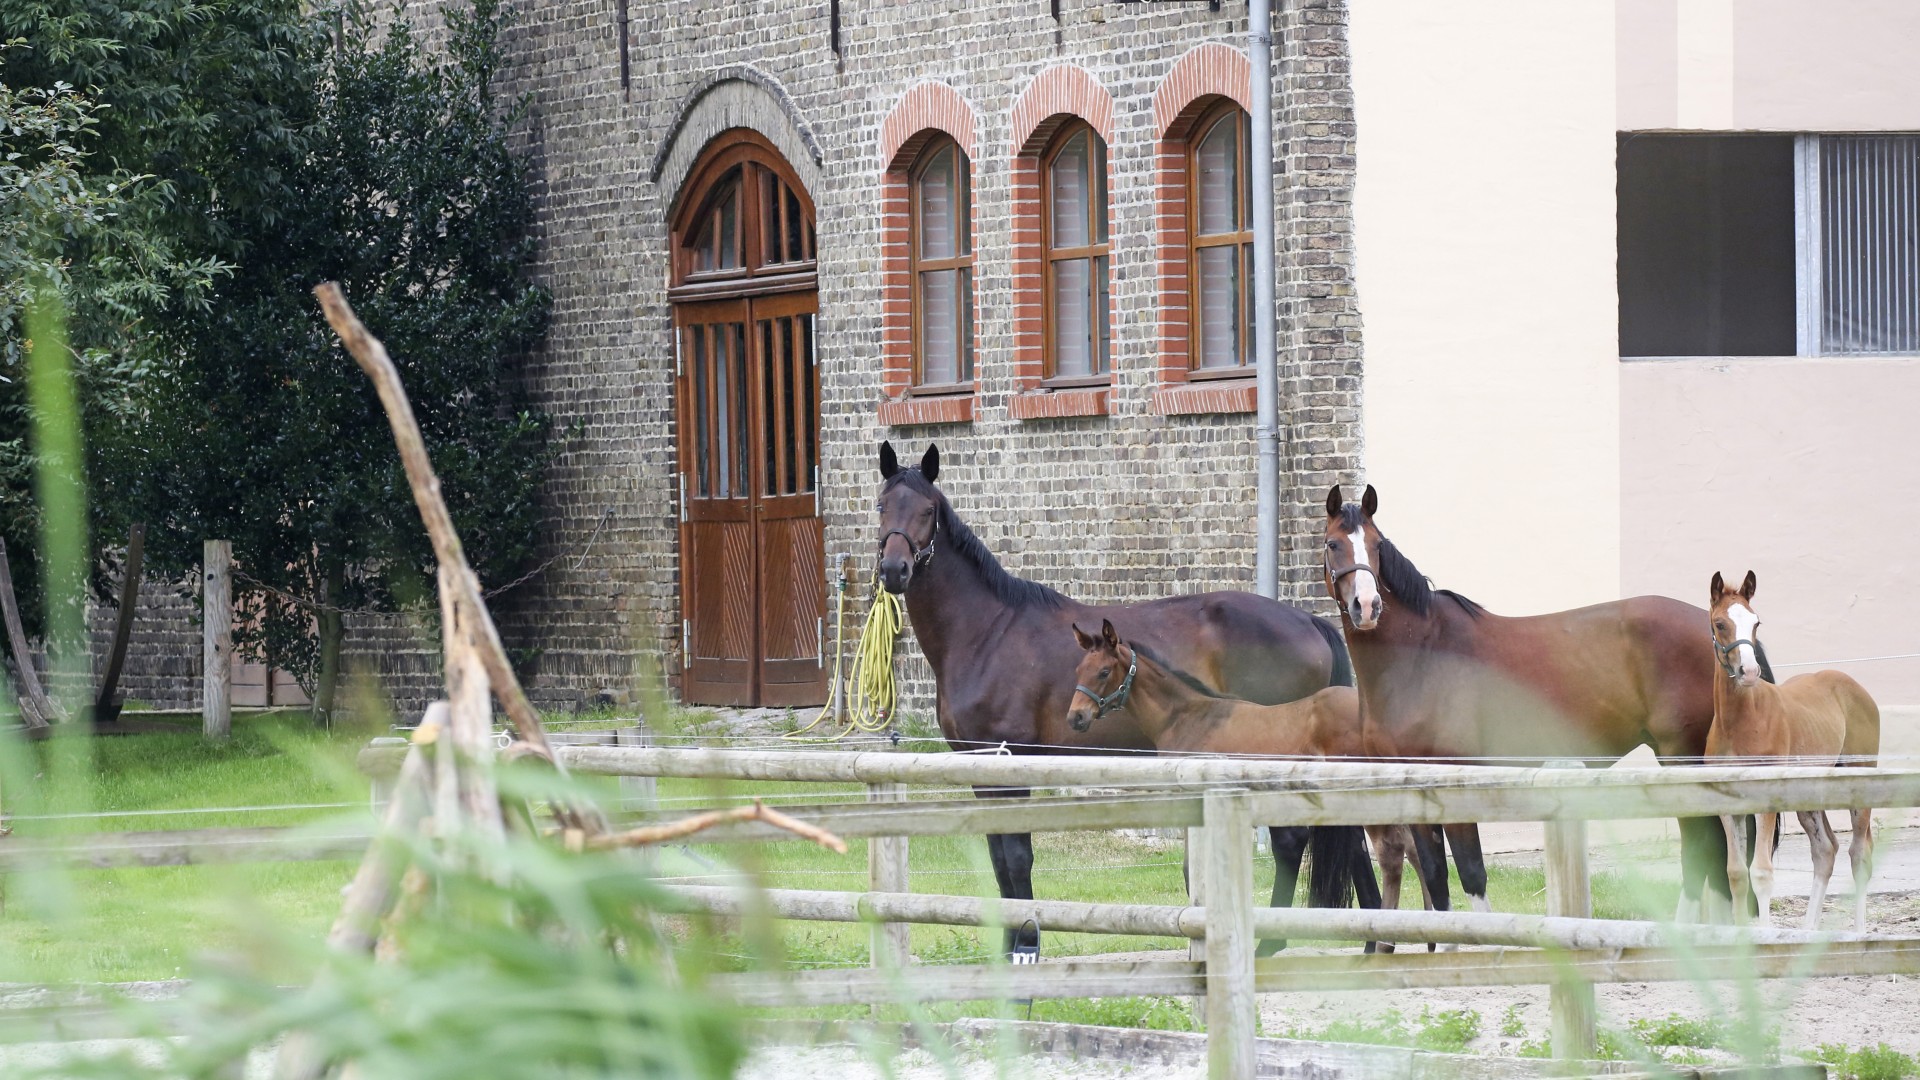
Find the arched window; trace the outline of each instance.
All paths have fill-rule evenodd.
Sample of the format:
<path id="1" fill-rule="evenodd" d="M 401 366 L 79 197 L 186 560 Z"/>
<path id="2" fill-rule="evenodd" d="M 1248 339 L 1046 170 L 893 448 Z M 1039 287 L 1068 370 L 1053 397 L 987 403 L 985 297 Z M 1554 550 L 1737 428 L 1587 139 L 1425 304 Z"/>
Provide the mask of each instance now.
<path id="1" fill-rule="evenodd" d="M 970 167 L 966 156 L 951 138 L 942 136 L 928 143 L 910 168 L 911 206 L 909 265 L 912 287 L 914 387 L 926 390 L 972 391 L 973 372 L 973 256 L 971 242 Z"/>
<path id="2" fill-rule="evenodd" d="M 1188 224 L 1192 330 L 1190 359 L 1196 372 L 1237 374 L 1252 362 L 1252 245 L 1249 161 L 1250 117 L 1233 102 L 1222 101 L 1196 123 L 1188 143 Z"/>
<path id="3" fill-rule="evenodd" d="M 743 136 L 722 137 L 728 139 L 688 185 L 702 191 L 701 202 L 678 232 L 672 299 L 685 299 L 707 294 L 733 294 L 741 287 L 738 278 L 756 278 L 755 290 L 808 287 L 815 269 L 816 239 L 811 207 L 796 190 L 794 179 L 761 159 L 760 143 Z"/>
<path id="4" fill-rule="evenodd" d="M 1111 369 L 1108 300 L 1108 217 L 1105 144 L 1087 123 L 1077 122 L 1064 126 L 1052 139 L 1042 157 L 1042 243 L 1045 261 L 1044 288 L 1046 310 L 1045 377 L 1056 384 L 1105 381 Z"/>

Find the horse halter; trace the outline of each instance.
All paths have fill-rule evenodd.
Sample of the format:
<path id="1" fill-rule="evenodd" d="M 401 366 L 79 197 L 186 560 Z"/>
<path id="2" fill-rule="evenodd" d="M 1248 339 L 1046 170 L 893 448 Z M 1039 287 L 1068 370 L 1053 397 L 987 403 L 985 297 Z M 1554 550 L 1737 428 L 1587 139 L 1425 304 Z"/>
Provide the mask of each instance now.
<path id="1" fill-rule="evenodd" d="M 1710 641 L 1716 653 L 1716 659 L 1724 674 L 1730 679 L 1739 679 L 1740 671 L 1730 659 L 1742 644 L 1754 648 L 1757 657 L 1759 648 L 1753 640 L 1739 637 L 1730 644 L 1722 646 L 1716 635 L 1710 635 Z"/>
<path id="2" fill-rule="evenodd" d="M 1099 719 L 1109 712 L 1121 710 L 1127 703 L 1136 676 L 1139 654 L 1138 647 L 1130 647 L 1132 654 L 1126 675 L 1119 686 L 1110 694 L 1103 696 L 1083 685 L 1076 684 L 1075 690 L 1084 694 L 1095 704 L 1094 718 Z"/>
<path id="3" fill-rule="evenodd" d="M 939 528 L 937 520 L 925 546 L 921 547 L 916 546 L 912 537 L 902 529 L 892 529 L 884 533 L 880 541 L 880 547 L 883 554 L 888 540 L 895 535 L 899 535 L 908 544 L 913 566 L 917 568 L 924 568 L 932 559 L 935 552 L 935 540 Z"/>
<path id="4" fill-rule="evenodd" d="M 1357 561 L 1338 571 L 1334 570 L 1330 561 L 1323 554 L 1323 566 L 1335 591 L 1335 601 L 1339 600 L 1337 591 L 1341 581 L 1346 577 L 1363 571 L 1369 574 L 1374 579 L 1376 590 L 1380 585 L 1378 572 L 1371 566 Z"/>

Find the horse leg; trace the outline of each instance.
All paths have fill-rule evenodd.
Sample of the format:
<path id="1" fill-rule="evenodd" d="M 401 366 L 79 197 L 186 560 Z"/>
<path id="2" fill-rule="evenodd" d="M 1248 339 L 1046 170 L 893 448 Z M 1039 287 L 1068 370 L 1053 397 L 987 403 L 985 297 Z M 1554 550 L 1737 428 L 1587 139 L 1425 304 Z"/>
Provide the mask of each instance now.
<path id="1" fill-rule="evenodd" d="M 988 839 L 989 852 L 1002 899 L 1033 899 L 1031 876 L 1033 862 L 1031 834 L 989 834 Z M 1004 941 L 1007 952 L 1011 955 L 1016 946 L 1039 947 L 1038 930 L 1023 926 L 1006 928 Z"/>
<path id="2" fill-rule="evenodd" d="M 1731 909 L 1731 891 L 1726 871 L 1728 864 L 1727 834 L 1722 820 L 1710 817 L 1679 818 L 1682 862 L 1682 889 L 1675 916 L 1675 922 L 1719 921 L 1721 908 Z"/>
<path id="3" fill-rule="evenodd" d="M 1835 864 L 1838 845 L 1825 811 L 1798 812 L 1798 817 L 1808 838 L 1813 870 L 1813 880 L 1802 928 L 1813 930 L 1818 928 L 1832 872 Z"/>
<path id="4" fill-rule="evenodd" d="M 1729 815 L 1722 818 L 1724 832 L 1726 836 L 1727 870 L 1730 887 L 1732 920 L 1737 925 L 1747 922 L 1748 867 L 1745 860 L 1747 819 L 1740 815 Z"/>
<path id="5" fill-rule="evenodd" d="M 1855 932 L 1864 933 L 1867 928 L 1867 897 L 1872 868 L 1874 839 L 1872 833 L 1871 808 L 1851 811 L 1853 833 L 1849 848 L 1849 853 L 1853 879 Z"/>
<path id="6" fill-rule="evenodd" d="M 1774 884 L 1774 849 L 1779 816 L 1777 812 L 1757 814 L 1756 845 L 1750 875 L 1750 883 L 1756 900 L 1758 925 L 1772 927 L 1771 906 Z"/>
<path id="7" fill-rule="evenodd" d="M 1447 874 L 1443 836 L 1440 827 L 1422 824 L 1407 826 L 1414 846 L 1416 869 L 1433 911 L 1450 911 L 1450 887 Z M 1429 952 L 1434 951 L 1437 946 L 1429 942 Z M 1448 950 L 1454 950 L 1450 944 Z"/>
<path id="8" fill-rule="evenodd" d="M 1490 912 L 1491 908 L 1487 896 L 1487 875 L 1476 823 L 1445 825 L 1443 831 L 1461 879 L 1463 890 L 1469 895 L 1471 909 L 1478 912 Z"/>
<path id="9" fill-rule="evenodd" d="M 1407 850 L 1398 834 L 1399 826 L 1370 826 L 1365 829 L 1379 867 L 1381 894 L 1381 909 L 1386 910 L 1399 910 Z M 1378 953 L 1390 954 L 1395 950 L 1392 942 L 1376 942 Z"/>
<path id="10" fill-rule="evenodd" d="M 1309 842 L 1310 831 L 1308 827 L 1271 826 L 1268 831 L 1275 865 L 1275 874 L 1270 906 L 1276 908 L 1291 907 L 1296 892 L 1301 864 Z M 1271 956 L 1286 948 L 1286 939 L 1261 939 L 1257 945 L 1257 956 Z"/>

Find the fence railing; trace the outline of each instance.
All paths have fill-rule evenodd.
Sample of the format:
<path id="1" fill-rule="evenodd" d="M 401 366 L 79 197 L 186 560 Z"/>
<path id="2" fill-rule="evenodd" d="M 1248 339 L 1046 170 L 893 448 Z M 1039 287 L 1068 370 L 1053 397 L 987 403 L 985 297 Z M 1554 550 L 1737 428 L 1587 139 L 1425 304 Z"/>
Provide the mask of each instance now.
<path id="1" fill-rule="evenodd" d="M 1552 988 L 1554 1053 L 1567 1059 L 1593 1056 L 1595 983 L 1920 973 L 1920 937 L 1815 933 L 1793 930 L 1591 919 L 1585 821 L 1920 805 L 1920 770 L 1742 765 L 1644 769 L 1594 769 L 1162 757 L 1125 758 L 594 746 L 562 748 L 559 756 L 574 771 L 632 777 L 865 784 L 865 802 L 805 803 L 793 811 L 845 837 L 871 839 L 866 892 L 671 885 L 671 901 L 685 910 L 739 915 L 755 910 L 788 919 L 870 923 L 875 927 L 870 969 L 718 975 L 713 985 L 746 1006 L 795 1006 L 982 999 L 1167 995 L 1203 996 L 1214 1077 L 1252 1076 L 1255 992 L 1547 984 Z M 1257 908 L 1252 898 L 1254 826 L 1467 822 L 1548 822 L 1545 857 L 1548 915 Z M 1199 904 L 1184 906 L 1003 900 L 906 892 L 908 843 L 913 836 L 1187 827 L 1200 833 Z M 955 965 L 916 968 L 907 976 L 906 925 L 1019 926 L 1030 918 L 1044 930 L 1171 936 L 1204 942 L 1204 959 Z M 1499 947 L 1498 951 L 1284 956 L 1254 961 L 1255 938 L 1430 941 Z M 1092 789 L 1067 796 L 902 801 L 909 785 L 947 788 Z M 747 821 L 702 833 L 702 842 L 785 841 L 791 834 Z M 362 765 L 378 771 L 396 756 L 370 749 Z"/>

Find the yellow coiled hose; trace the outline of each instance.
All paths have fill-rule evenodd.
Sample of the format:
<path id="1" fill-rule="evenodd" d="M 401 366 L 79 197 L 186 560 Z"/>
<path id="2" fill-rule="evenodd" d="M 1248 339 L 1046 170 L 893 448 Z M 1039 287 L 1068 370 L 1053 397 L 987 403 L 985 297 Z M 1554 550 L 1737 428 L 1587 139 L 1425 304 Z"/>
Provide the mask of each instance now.
<path id="1" fill-rule="evenodd" d="M 904 606 L 901 597 L 876 586 L 874 599 L 856 648 L 852 676 L 843 684 L 841 678 L 842 659 L 837 648 L 833 679 L 835 693 L 847 693 L 847 723 L 839 732 L 814 737 L 834 741 L 856 732 L 872 734 L 882 733 L 891 728 L 898 699 L 893 664 L 893 646 L 904 625 Z M 802 737 L 829 719 L 834 705 L 831 699 L 812 722 L 787 737 Z M 844 589 L 836 601 L 836 643 L 844 624 Z"/>

